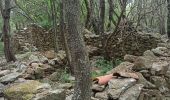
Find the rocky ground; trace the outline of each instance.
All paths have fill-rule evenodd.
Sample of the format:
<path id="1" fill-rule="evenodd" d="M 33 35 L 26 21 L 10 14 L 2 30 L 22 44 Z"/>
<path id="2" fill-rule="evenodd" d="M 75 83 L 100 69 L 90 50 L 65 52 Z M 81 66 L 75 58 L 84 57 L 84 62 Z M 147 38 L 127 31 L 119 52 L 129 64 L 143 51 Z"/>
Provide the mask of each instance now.
<path id="1" fill-rule="evenodd" d="M 157 48 L 150 50 L 145 51 L 142 56 L 126 55 L 124 57 L 124 61 L 119 65 L 108 72 L 107 72 L 105 76 L 97 77 L 93 79 L 92 92 L 92 100 L 170 100 L 170 43 L 160 43 Z M 64 51 L 61 51 L 55 55 L 54 51 L 48 51 L 43 53 L 37 52 L 29 52 L 22 54 L 16 55 L 19 61 L 12 63 L 5 63 L 4 57 L 1 57 L 0 70 L 0 96 L 1 96 L 0 100 L 71 100 L 72 95 L 74 90 L 73 89 L 74 77 L 73 77 L 65 73 L 66 65 L 66 56 Z"/>

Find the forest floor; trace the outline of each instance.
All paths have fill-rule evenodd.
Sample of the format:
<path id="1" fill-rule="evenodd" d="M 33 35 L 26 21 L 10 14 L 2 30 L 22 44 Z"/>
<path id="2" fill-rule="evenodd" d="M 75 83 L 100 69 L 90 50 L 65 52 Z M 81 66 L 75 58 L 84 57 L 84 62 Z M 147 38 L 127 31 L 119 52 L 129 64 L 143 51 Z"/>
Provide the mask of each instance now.
<path id="1" fill-rule="evenodd" d="M 92 67 L 92 80 L 93 78 L 92 91 L 93 91 L 92 100 L 110 100 L 114 99 L 125 100 L 170 100 L 170 54 L 170 43 L 161 43 L 158 47 L 151 50 L 145 51 L 142 56 L 124 55 L 124 61 L 118 59 L 115 63 L 105 60 L 99 56 L 95 56 L 90 59 Z M 17 62 L 5 63 L 5 59 L 1 57 L 0 58 L 0 100 L 5 98 L 11 100 L 47 100 L 46 97 L 49 100 L 71 100 L 73 93 L 74 89 L 73 89 L 75 78 L 68 73 L 67 72 L 66 59 L 66 55 L 64 51 L 60 51 L 56 55 L 53 51 L 49 51 L 45 53 L 37 52 L 26 52 L 23 54 L 17 54 L 16 56 L 18 60 Z"/>

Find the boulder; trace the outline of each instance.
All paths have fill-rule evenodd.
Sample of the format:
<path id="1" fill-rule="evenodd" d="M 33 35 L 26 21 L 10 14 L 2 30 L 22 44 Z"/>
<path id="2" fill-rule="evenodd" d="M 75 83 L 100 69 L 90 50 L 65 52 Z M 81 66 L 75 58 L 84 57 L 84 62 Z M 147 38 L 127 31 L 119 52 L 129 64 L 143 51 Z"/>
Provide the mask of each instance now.
<path id="1" fill-rule="evenodd" d="M 108 100 L 109 97 L 108 96 L 106 91 L 102 91 L 104 92 L 98 92 L 95 94 L 95 98 L 99 99 L 100 100 Z"/>
<path id="2" fill-rule="evenodd" d="M 37 81 L 29 80 L 31 81 L 25 81 L 27 82 L 17 84 L 9 87 L 4 90 L 5 97 L 9 98 L 11 100 L 29 100 L 33 98 L 35 93 L 38 91 L 36 90 L 40 88 L 39 87 L 43 84 Z"/>
<path id="3" fill-rule="evenodd" d="M 48 50 L 50 51 L 46 51 L 44 54 L 45 57 L 49 59 L 54 59 L 56 55 L 55 51 L 53 50 Z"/>
<path id="4" fill-rule="evenodd" d="M 153 61 L 155 61 L 155 59 L 151 59 L 151 58 L 141 56 L 139 57 L 135 60 L 133 70 L 138 71 L 142 70 L 146 70 L 151 69 Z"/>
<path id="5" fill-rule="evenodd" d="M 35 94 L 40 94 L 47 91 L 52 91 L 51 86 L 47 83 L 41 83 L 37 81 L 32 80 L 28 80 L 21 83 L 18 83 L 14 84 L 9 87 L 7 87 L 4 91 L 5 97 L 11 100 L 31 100 L 37 95 Z"/>
<path id="6" fill-rule="evenodd" d="M 113 99 L 118 99 L 120 97 L 121 93 L 125 92 L 128 88 L 132 87 L 136 82 L 136 80 L 132 78 L 125 78 L 123 79 L 114 79 L 110 80 L 108 84 L 109 88 L 108 91 L 108 95 Z"/>
<path id="7" fill-rule="evenodd" d="M 126 91 L 120 96 L 119 100 L 138 100 L 138 98 L 140 94 L 143 87 L 143 85 L 141 84 L 137 84 L 133 86 Z"/>
<path id="8" fill-rule="evenodd" d="M 0 77 L 4 76 L 10 73 L 10 70 L 4 70 L 0 71 Z"/>
<path id="9" fill-rule="evenodd" d="M 166 93 L 170 92 L 168 88 L 168 84 L 165 79 L 165 78 L 158 76 L 151 76 L 151 82 L 158 88 L 160 92 L 165 94 Z"/>
<path id="10" fill-rule="evenodd" d="M 65 100 L 66 99 L 66 95 L 64 90 L 63 89 L 59 89 L 57 90 L 52 90 L 41 92 L 43 93 L 36 94 L 35 98 L 32 99 L 34 100 Z"/>
<path id="11" fill-rule="evenodd" d="M 15 73 L 8 74 L 0 78 L 0 82 L 4 84 L 7 84 L 16 80 L 21 74 L 17 72 L 13 72 Z"/>
<path id="12" fill-rule="evenodd" d="M 129 62 L 124 62 L 122 63 L 110 71 L 107 72 L 107 74 L 111 74 L 115 73 L 119 71 L 123 71 L 121 72 L 126 71 L 124 72 L 128 71 L 131 71 L 134 66 L 134 64 Z"/>
<path id="13" fill-rule="evenodd" d="M 100 92 L 104 91 L 105 87 L 105 85 L 93 84 L 92 87 L 92 91 L 96 92 Z"/>
<path id="14" fill-rule="evenodd" d="M 168 70 L 169 66 L 169 63 L 166 61 L 161 61 L 157 62 L 154 62 L 152 65 L 151 71 L 152 75 L 165 75 Z"/>
<path id="15" fill-rule="evenodd" d="M 157 56 L 169 56 L 168 53 L 168 49 L 165 47 L 157 47 L 157 48 L 150 50 Z"/>
<path id="16" fill-rule="evenodd" d="M 124 60 L 130 62 L 134 63 L 133 62 L 137 59 L 137 56 L 127 54 L 124 56 Z"/>
<path id="17" fill-rule="evenodd" d="M 3 90 L 5 89 L 5 85 L 4 85 L 0 83 L 0 97 L 3 96 Z M 0 98 L 0 100 L 1 100 L 1 99 Z"/>

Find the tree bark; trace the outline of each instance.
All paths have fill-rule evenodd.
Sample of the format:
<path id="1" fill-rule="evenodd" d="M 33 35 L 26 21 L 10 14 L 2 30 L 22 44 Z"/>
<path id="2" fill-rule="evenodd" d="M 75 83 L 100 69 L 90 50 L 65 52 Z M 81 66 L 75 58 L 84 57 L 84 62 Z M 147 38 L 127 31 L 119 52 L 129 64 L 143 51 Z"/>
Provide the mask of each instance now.
<path id="1" fill-rule="evenodd" d="M 3 19 L 3 30 L 2 30 L 4 41 L 4 49 L 5 57 L 7 61 L 8 62 L 12 61 L 16 61 L 16 59 L 13 52 L 11 47 L 10 44 L 10 35 L 9 37 L 10 29 L 10 10 L 11 12 L 10 4 L 11 0 L 5 0 L 5 8 L 2 7 L 2 0 L 0 1 L 1 5 L 0 3 L 1 8 L 1 12 Z"/>
<path id="2" fill-rule="evenodd" d="M 65 0 L 65 13 L 67 28 L 67 33 L 68 37 L 67 39 L 68 47 L 70 52 L 71 62 L 71 66 L 74 66 L 74 72 L 76 80 L 75 85 L 74 91 L 74 95 L 72 99 L 73 100 L 90 100 L 91 96 L 91 88 L 90 90 L 91 84 L 91 80 L 90 75 L 91 77 L 90 68 L 91 70 L 90 65 L 88 55 L 86 50 L 84 41 L 81 32 L 82 31 L 80 19 L 80 1 L 78 0 Z"/>
<path id="3" fill-rule="evenodd" d="M 50 0 L 51 9 L 52 19 L 53 30 L 55 38 L 54 37 L 55 47 L 54 45 L 55 52 L 58 52 L 59 50 L 58 35 L 57 32 L 57 23 L 56 19 L 57 15 L 56 17 L 56 11 L 55 0 Z"/>
<path id="4" fill-rule="evenodd" d="M 170 37 L 170 0 L 167 0 L 168 6 L 167 5 L 168 13 L 167 26 L 167 34 L 169 39 Z"/>

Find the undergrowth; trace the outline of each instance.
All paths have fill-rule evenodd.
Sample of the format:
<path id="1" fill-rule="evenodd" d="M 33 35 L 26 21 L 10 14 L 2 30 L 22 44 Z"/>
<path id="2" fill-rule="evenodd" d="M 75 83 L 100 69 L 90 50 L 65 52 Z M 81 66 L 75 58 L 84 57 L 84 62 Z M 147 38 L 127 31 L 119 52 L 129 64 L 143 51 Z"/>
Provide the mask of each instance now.
<path id="1" fill-rule="evenodd" d="M 92 72 L 92 76 L 93 78 L 99 76 L 105 75 L 107 72 L 111 70 L 122 62 L 124 61 L 120 59 L 116 59 L 115 61 L 110 61 L 106 60 L 103 58 L 99 58 L 96 62 L 95 67 L 96 65 L 96 69 L 97 68 L 101 71 L 98 72 L 94 71 Z"/>

